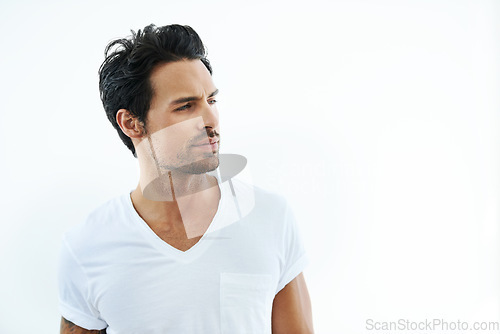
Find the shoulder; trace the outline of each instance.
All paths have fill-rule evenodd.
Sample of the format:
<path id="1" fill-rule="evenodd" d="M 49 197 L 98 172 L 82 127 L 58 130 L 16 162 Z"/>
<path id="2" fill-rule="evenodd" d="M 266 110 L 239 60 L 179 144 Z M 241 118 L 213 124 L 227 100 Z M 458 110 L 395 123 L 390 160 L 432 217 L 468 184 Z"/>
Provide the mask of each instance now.
<path id="1" fill-rule="evenodd" d="M 119 224 L 123 223 L 125 219 L 129 216 L 126 199 L 126 195 L 122 195 L 114 198 L 106 202 L 99 206 L 90 213 L 85 220 L 69 228 L 63 235 L 63 240 L 67 247 L 71 248 L 72 251 L 76 253 L 83 249 L 95 246 L 101 241 L 108 238 L 114 234 L 113 230 L 117 229 Z"/>
<path id="2" fill-rule="evenodd" d="M 254 224 L 276 228 L 284 228 L 282 226 L 286 219 L 289 206 L 285 196 L 275 191 L 264 188 L 260 186 L 250 184 L 237 179 L 232 179 L 232 185 L 234 189 L 234 201 L 239 207 L 243 217 L 245 217 L 244 221 Z"/>
<path id="3" fill-rule="evenodd" d="M 254 197 L 255 203 L 261 206 L 267 207 L 271 206 L 275 208 L 278 207 L 287 207 L 287 202 L 285 196 L 275 191 L 267 189 L 266 188 L 248 183 L 239 179 L 232 179 L 232 183 L 236 192 L 238 196 L 243 198 Z"/>

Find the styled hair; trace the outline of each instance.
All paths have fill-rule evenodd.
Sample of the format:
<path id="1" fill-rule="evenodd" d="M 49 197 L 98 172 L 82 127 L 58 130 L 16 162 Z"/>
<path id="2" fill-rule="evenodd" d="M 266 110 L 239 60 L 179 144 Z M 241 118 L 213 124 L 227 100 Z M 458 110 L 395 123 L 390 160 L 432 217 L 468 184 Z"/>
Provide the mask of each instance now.
<path id="1" fill-rule="evenodd" d="M 132 31 L 132 35 L 128 37 L 111 41 L 105 48 L 105 59 L 99 69 L 99 87 L 101 100 L 108 118 L 124 143 L 136 157 L 135 149 L 131 139 L 123 133 L 116 120 L 116 114 L 119 109 L 126 109 L 145 126 L 147 115 L 154 93 L 150 80 L 150 74 L 157 65 L 183 60 L 201 60 L 212 75 L 212 69 L 210 63 L 206 56 L 205 48 L 199 36 L 191 27 L 174 24 L 160 27 L 151 24 L 136 33 Z"/>

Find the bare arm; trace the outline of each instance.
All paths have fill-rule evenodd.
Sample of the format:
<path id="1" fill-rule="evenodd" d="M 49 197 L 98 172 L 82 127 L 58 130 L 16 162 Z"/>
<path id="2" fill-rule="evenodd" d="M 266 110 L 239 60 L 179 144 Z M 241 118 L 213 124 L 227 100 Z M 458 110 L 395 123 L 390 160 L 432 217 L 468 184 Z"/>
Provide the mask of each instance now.
<path id="1" fill-rule="evenodd" d="M 275 297 L 273 304 L 272 315 L 272 334 L 313 334 L 312 313 L 311 304 L 309 295 L 303 274 L 301 273 L 281 290 Z"/>
<path id="2" fill-rule="evenodd" d="M 60 330 L 60 334 L 106 334 L 106 329 L 98 330 L 88 330 L 80 327 L 62 317 L 61 320 Z"/>

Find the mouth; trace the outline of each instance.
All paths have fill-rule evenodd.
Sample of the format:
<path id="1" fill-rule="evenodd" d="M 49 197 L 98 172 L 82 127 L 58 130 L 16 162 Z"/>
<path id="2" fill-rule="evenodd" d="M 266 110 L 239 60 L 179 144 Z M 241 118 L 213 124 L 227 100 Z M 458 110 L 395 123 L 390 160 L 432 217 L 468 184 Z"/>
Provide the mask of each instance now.
<path id="1" fill-rule="evenodd" d="M 207 141 L 203 141 L 203 142 L 192 145 L 194 147 L 204 150 L 217 151 L 219 143 L 219 141 L 217 140 L 211 140 Z"/>

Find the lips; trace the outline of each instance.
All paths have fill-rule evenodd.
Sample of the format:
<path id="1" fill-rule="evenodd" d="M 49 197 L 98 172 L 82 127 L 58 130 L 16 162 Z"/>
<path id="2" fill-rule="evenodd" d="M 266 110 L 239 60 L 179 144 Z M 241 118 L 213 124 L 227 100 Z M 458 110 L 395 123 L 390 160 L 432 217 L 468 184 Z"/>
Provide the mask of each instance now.
<path id="1" fill-rule="evenodd" d="M 201 142 L 198 143 L 193 145 L 193 146 L 197 146 L 212 145 L 219 142 L 217 141 L 219 140 L 210 140 Z"/>

